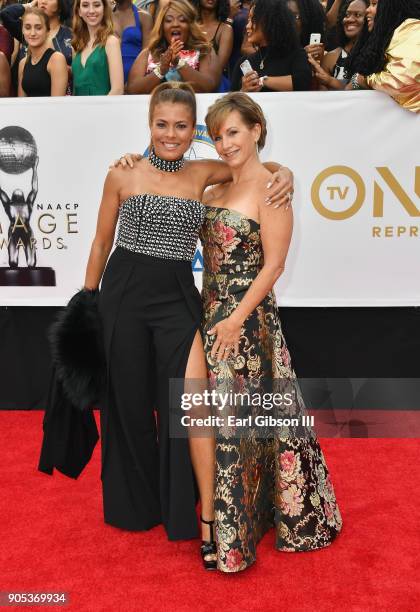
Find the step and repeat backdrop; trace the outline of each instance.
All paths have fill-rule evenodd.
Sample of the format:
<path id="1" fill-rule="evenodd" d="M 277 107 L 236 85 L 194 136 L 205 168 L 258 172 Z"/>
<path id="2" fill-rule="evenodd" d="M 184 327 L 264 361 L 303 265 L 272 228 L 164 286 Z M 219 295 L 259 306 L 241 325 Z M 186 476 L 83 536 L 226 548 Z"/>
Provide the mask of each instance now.
<path id="1" fill-rule="evenodd" d="M 276 161 L 291 168 L 295 175 L 294 234 L 285 272 L 276 285 L 278 304 L 284 306 L 420 306 L 420 117 L 401 109 L 388 96 L 375 92 L 280 93 L 255 95 L 268 120 L 268 140 L 260 159 Z M 149 144 L 147 96 L 0 100 L 0 305 L 64 305 L 83 284 L 86 264 L 95 229 L 103 183 L 111 162 L 126 152 L 145 152 Z M 198 125 L 189 158 L 218 157 L 206 131 L 204 119 L 208 107 L 218 94 L 198 95 Z M 201 285 L 202 258 L 199 246 L 193 264 L 197 286 Z"/>

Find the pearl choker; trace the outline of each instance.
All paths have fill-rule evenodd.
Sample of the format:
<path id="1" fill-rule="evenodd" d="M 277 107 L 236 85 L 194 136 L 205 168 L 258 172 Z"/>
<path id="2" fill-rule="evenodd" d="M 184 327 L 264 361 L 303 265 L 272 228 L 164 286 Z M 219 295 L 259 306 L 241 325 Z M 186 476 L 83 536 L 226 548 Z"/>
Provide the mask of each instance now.
<path id="1" fill-rule="evenodd" d="M 165 172 L 176 172 L 180 170 L 184 167 L 185 163 L 184 157 L 181 157 L 180 159 L 172 161 L 168 160 L 165 160 L 158 156 L 157 156 L 152 147 L 149 153 L 148 159 L 151 164 L 158 169 Z"/>

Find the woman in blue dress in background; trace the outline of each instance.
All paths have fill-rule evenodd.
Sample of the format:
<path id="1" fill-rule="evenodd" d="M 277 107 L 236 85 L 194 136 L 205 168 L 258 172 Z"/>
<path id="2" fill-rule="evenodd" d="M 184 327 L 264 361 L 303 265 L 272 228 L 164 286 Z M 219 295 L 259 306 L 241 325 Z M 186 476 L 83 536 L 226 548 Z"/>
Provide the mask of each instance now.
<path id="1" fill-rule="evenodd" d="M 116 0 L 113 10 L 113 20 L 115 32 L 120 36 L 121 42 L 121 50 L 123 62 L 124 74 L 124 82 L 127 82 L 129 72 L 135 60 L 143 48 L 147 47 L 151 30 L 153 26 L 153 20 L 151 15 L 144 10 L 140 10 L 133 4 L 131 0 Z"/>

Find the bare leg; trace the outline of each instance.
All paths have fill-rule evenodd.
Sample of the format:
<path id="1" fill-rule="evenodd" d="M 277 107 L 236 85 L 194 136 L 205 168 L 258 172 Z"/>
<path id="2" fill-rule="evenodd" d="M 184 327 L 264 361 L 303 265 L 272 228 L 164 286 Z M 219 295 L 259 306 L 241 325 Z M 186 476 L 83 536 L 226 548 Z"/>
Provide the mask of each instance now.
<path id="1" fill-rule="evenodd" d="M 195 437 L 191 436 L 189 440 L 190 448 L 190 454 L 199 489 L 201 504 L 201 514 L 205 520 L 213 520 L 214 516 L 214 507 L 213 503 L 214 493 L 215 453 L 215 442 L 214 437 L 208 434 L 204 437 Z M 190 352 L 187 365 L 185 378 L 197 381 L 205 381 L 207 378 L 207 371 L 203 345 L 200 333 L 197 330 Z M 203 524 L 201 525 L 202 539 L 208 541 L 210 540 L 210 526 Z"/>

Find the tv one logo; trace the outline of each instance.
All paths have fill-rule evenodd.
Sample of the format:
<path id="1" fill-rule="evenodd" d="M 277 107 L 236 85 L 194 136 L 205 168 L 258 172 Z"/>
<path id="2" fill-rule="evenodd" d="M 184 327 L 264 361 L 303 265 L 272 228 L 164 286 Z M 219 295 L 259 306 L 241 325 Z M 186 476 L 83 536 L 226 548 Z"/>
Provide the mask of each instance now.
<path id="1" fill-rule="evenodd" d="M 326 168 L 314 180 L 311 190 L 311 198 L 314 207 L 320 215 L 330 220 L 341 221 L 355 216 L 366 202 L 366 185 L 360 174 L 350 167 L 337 165 Z M 416 166 L 414 174 L 414 193 L 417 198 L 411 196 L 412 189 L 402 185 L 393 173 L 388 167 L 376 167 L 373 186 L 372 217 L 381 220 L 384 216 L 385 193 L 395 197 L 405 215 L 413 219 L 420 219 L 420 167 Z M 372 227 L 372 237 L 380 237 L 420 236 L 420 227 L 416 225 L 378 225 Z M 381 180 L 381 184 L 377 181 L 378 176 Z"/>

